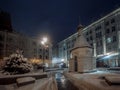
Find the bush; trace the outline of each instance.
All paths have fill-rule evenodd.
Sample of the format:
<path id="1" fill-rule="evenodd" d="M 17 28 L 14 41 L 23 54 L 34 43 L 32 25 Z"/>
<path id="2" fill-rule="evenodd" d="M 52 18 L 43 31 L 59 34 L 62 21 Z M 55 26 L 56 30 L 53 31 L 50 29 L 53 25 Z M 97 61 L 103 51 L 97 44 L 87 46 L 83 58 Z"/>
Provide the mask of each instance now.
<path id="1" fill-rule="evenodd" d="M 18 54 L 14 54 L 10 55 L 10 56 L 6 61 L 5 65 L 3 66 L 2 71 L 4 74 L 22 74 L 30 72 L 32 69 L 33 71 L 33 66 L 32 65 L 27 59 L 22 56 L 24 55 Z"/>

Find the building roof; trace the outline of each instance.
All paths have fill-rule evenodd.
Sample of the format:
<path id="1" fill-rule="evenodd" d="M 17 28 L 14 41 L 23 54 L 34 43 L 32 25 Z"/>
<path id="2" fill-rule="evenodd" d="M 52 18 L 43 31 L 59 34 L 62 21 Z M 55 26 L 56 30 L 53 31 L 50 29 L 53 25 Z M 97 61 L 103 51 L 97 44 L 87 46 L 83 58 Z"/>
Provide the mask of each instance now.
<path id="1" fill-rule="evenodd" d="M 119 8 L 115 10 L 110 13 L 109 13 L 103 17 L 95 21 L 89 25 L 84 28 L 83 31 L 87 30 L 89 28 L 94 25 L 99 23 L 103 20 L 113 15 L 114 14 L 119 13 L 120 12 L 120 8 Z"/>
<path id="2" fill-rule="evenodd" d="M 112 16 L 112 15 L 117 13 L 120 12 L 120 8 L 119 8 L 115 10 L 101 18 L 97 20 L 89 25 L 82 29 L 82 32 L 86 32 L 85 31 L 89 29 L 87 28 L 91 28 L 90 27 L 99 23 L 102 21 L 106 18 Z M 72 38 L 72 37 L 77 35 L 79 33 L 77 32 L 67 38 L 59 42 L 58 44 L 62 43 L 70 38 Z M 77 28 L 77 29 L 82 27 L 82 25 L 79 25 Z"/>
<path id="3" fill-rule="evenodd" d="M 81 47 L 79 48 L 84 47 L 91 47 L 83 35 L 81 33 L 80 37 L 79 35 L 75 43 L 74 48 Z"/>

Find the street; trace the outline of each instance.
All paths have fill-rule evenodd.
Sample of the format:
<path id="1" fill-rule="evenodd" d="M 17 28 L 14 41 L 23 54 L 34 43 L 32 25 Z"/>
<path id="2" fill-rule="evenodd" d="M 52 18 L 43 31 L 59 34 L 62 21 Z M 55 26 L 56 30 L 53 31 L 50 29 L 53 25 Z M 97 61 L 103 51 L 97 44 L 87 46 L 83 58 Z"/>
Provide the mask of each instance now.
<path id="1" fill-rule="evenodd" d="M 74 86 L 73 85 L 67 78 L 65 78 L 63 74 L 64 70 L 50 70 L 49 73 L 50 73 L 55 77 L 57 84 L 58 90 L 79 90 Z"/>

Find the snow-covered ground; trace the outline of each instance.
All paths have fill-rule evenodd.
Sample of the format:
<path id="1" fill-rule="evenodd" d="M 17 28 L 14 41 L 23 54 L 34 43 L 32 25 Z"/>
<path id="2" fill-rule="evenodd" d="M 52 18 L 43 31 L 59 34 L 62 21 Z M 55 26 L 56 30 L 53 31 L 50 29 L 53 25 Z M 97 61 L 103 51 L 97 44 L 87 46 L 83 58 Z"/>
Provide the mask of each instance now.
<path id="1" fill-rule="evenodd" d="M 58 90 L 57 87 L 57 85 L 55 80 L 52 76 L 51 78 L 45 78 L 36 80 L 35 83 L 33 83 L 21 86 L 22 87 L 18 87 L 16 83 L 15 84 L 5 85 L 0 85 L 0 90 Z"/>
<path id="2" fill-rule="evenodd" d="M 107 76 L 111 77 L 115 76 L 113 77 L 120 77 L 120 74 L 106 72 L 104 71 L 96 71 L 98 72 L 90 73 L 86 73 L 82 74 L 76 73 L 65 73 L 65 77 L 66 76 L 69 81 L 70 79 L 71 84 L 72 83 L 79 88 L 82 88 L 82 90 L 120 90 L 120 85 L 111 85 L 111 86 L 105 81 L 104 77 L 108 77 Z"/>

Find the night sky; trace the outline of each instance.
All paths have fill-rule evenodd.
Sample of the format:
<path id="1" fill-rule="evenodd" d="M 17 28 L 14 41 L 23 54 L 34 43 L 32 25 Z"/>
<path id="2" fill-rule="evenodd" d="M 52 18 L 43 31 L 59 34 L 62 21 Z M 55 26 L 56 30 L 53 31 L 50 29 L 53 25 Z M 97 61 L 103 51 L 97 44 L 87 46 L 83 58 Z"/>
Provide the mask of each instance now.
<path id="1" fill-rule="evenodd" d="M 0 8 L 5 11 L 9 12 L 11 15 L 13 28 L 17 31 L 29 36 L 36 37 L 40 37 L 46 35 L 48 35 L 53 43 L 58 42 L 66 38 L 71 35 L 77 31 L 76 29 L 79 23 L 80 23 L 85 26 L 86 26 L 107 14 L 120 6 L 120 0 L 0 0 Z"/>

